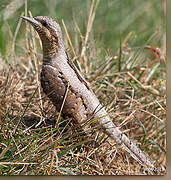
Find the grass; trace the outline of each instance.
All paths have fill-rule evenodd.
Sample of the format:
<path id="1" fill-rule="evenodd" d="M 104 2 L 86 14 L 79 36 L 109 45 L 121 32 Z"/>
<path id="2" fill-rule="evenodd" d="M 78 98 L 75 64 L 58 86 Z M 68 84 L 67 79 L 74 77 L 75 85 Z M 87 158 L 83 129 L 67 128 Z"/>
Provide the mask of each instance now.
<path id="1" fill-rule="evenodd" d="M 142 15 L 139 7 L 130 13 L 130 10 L 134 9 L 136 4 L 132 1 L 130 6 L 124 11 L 123 4 L 118 1 L 114 2 L 120 7 L 122 22 L 118 22 L 116 28 L 121 31 L 115 35 L 110 27 L 110 32 L 97 25 L 101 18 L 106 25 L 107 22 L 101 14 L 105 13 L 102 9 L 102 1 L 88 1 L 86 12 L 89 12 L 83 20 L 84 24 L 80 25 L 80 19 L 71 16 L 72 21 L 68 22 L 64 19 L 62 25 L 65 44 L 73 60 L 89 82 L 95 93 L 108 111 L 115 124 L 147 154 L 155 165 L 156 169 L 151 171 L 141 166 L 127 153 L 113 141 L 96 128 L 86 126 L 86 134 L 81 129 L 76 130 L 70 119 L 63 119 L 56 111 L 52 104 L 42 91 L 39 80 L 39 76 L 41 68 L 41 63 L 40 59 L 42 58 L 41 45 L 38 36 L 28 24 L 21 26 L 21 20 L 17 21 L 15 30 L 8 29 L 11 34 L 6 40 L 2 32 L 5 27 L 1 31 L 1 43 L 3 40 L 5 45 L 1 46 L 0 95 L 0 123 L 1 127 L 0 136 L 0 174 L 3 175 L 118 175 L 161 175 L 166 173 L 166 129 L 165 125 L 166 115 L 166 89 L 165 82 L 166 76 L 165 47 L 163 27 L 159 28 L 160 24 L 155 9 L 151 19 L 142 22 L 149 24 L 153 27 L 148 30 L 147 26 L 140 26 L 136 19 Z M 142 12 L 146 12 L 144 7 L 151 7 L 155 4 L 154 9 L 158 7 L 158 4 L 148 2 L 144 0 L 141 5 L 143 8 Z M 105 6 L 112 7 L 113 1 L 108 1 Z M 154 26 L 154 19 L 158 22 L 159 27 Z M 110 49 L 105 47 L 107 46 L 104 42 L 108 42 Z M 116 45 L 112 37 L 112 33 L 116 40 Z M 128 13 L 130 16 L 123 16 Z M 58 118 L 57 128 L 55 127 Z M 117 15 L 113 19 L 121 16 Z M 138 27 L 142 27 L 140 32 Z M 25 3 L 26 12 L 27 7 Z"/>

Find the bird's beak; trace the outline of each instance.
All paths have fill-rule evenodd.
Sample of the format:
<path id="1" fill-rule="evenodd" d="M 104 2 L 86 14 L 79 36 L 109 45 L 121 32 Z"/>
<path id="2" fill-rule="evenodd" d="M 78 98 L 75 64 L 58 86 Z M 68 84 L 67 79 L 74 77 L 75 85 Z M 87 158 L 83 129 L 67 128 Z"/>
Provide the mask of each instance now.
<path id="1" fill-rule="evenodd" d="M 36 24 L 38 22 L 33 18 L 29 17 L 21 16 L 21 18 L 31 23 L 32 25 L 32 23 Z"/>
<path id="2" fill-rule="evenodd" d="M 29 17 L 21 16 L 21 18 L 29 22 L 35 29 L 39 31 L 42 27 L 42 24 L 33 18 Z"/>

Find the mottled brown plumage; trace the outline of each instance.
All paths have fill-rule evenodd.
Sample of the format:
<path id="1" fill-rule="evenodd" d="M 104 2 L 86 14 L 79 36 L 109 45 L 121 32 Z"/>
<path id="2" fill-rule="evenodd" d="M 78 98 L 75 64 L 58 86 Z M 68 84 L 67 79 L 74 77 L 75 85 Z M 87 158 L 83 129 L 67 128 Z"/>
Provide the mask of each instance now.
<path id="1" fill-rule="evenodd" d="M 64 97 L 67 90 L 67 94 L 62 112 L 62 115 L 72 118 L 73 122 L 80 124 L 85 121 L 92 115 L 92 120 L 97 120 L 96 122 L 101 126 L 106 134 L 107 134 L 119 144 L 123 146 L 131 155 L 135 159 L 142 165 L 147 165 L 153 167 L 153 165 L 144 153 L 138 148 L 134 145 L 132 141 L 116 127 L 107 114 L 106 110 L 102 106 L 97 98 L 89 86 L 87 82 L 69 58 L 64 47 L 61 30 L 59 25 L 56 21 L 51 18 L 43 16 L 40 16 L 32 18 L 26 17 L 21 17 L 28 21 L 35 29 L 38 33 L 41 39 L 43 47 L 43 62 L 41 74 L 41 85 L 44 91 L 59 111 L 64 100 Z"/>

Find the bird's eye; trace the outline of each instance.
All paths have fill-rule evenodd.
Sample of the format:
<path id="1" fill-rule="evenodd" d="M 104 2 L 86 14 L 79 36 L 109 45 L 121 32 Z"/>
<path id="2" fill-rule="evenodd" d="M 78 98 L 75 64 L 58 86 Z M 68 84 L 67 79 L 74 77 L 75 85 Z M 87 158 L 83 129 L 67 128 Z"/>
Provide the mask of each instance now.
<path id="1" fill-rule="evenodd" d="M 45 21 L 43 21 L 42 24 L 45 28 L 47 26 L 47 22 Z"/>

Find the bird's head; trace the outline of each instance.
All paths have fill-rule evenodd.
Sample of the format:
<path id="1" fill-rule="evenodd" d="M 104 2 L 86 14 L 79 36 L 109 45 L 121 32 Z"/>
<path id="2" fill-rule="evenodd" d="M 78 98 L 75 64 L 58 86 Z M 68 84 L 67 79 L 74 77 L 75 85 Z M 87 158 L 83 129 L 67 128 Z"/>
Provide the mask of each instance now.
<path id="1" fill-rule="evenodd" d="M 56 21 L 51 18 L 44 16 L 38 16 L 33 18 L 29 17 L 22 16 L 21 18 L 22 18 L 30 23 L 38 33 L 40 38 L 41 38 L 42 43 L 43 47 L 43 53 L 44 57 L 53 57 L 57 54 L 60 49 L 63 49 L 63 45 L 62 34 L 61 29 L 59 25 Z"/>

